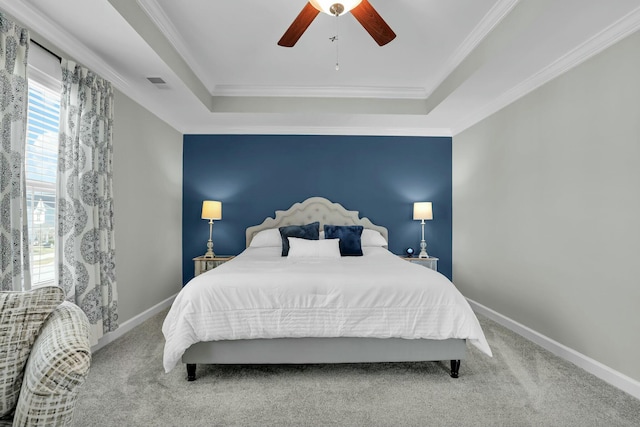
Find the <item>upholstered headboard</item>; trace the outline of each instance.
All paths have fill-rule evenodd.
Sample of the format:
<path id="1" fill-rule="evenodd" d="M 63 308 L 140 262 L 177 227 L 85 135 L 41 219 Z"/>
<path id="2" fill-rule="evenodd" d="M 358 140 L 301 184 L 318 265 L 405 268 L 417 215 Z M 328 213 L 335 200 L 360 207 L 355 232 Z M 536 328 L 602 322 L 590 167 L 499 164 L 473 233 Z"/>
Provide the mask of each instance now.
<path id="1" fill-rule="evenodd" d="M 275 212 L 275 218 L 268 217 L 259 225 L 246 228 L 246 246 L 249 247 L 252 239 L 260 231 L 290 225 L 302 225 L 317 221 L 320 221 L 320 230 L 322 230 L 325 224 L 332 225 L 360 225 L 365 228 L 374 230 L 379 232 L 388 243 L 388 232 L 387 228 L 375 225 L 367 218 L 359 218 L 359 211 L 347 211 L 343 206 L 338 203 L 334 203 L 323 197 L 311 197 L 302 202 L 296 203 L 285 211 L 279 210 Z"/>

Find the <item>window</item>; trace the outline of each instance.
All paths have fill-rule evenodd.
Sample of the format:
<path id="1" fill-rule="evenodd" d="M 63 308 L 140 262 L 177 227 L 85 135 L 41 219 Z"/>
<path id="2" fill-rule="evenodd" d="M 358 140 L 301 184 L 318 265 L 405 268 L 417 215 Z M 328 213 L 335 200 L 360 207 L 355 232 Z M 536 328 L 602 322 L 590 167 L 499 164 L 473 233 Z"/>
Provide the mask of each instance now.
<path id="1" fill-rule="evenodd" d="M 28 99 L 28 109 L 25 163 L 27 193 L 26 197 L 30 246 L 30 258 L 32 287 L 55 284 L 56 208 L 56 185 L 60 104 L 60 93 L 59 82 L 30 68 Z"/>

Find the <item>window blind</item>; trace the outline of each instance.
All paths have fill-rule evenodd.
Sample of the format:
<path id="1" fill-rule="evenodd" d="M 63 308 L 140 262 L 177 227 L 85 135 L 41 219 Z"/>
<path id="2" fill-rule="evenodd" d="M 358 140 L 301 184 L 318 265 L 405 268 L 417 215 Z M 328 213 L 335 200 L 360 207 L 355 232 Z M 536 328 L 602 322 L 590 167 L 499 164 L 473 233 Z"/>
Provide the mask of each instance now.
<path id="1" fill-rule="evenodd" d="M 35 78 L 29 78 L 28 109 L 25 161 L 25 169 L 27 185 L 27 206 L 29 233 L 29 237 L 31 245 L 31 265 L 32 287 L 55 283 L 55 265 L 56 183 L 58 148 L 58 141 L 60 106 L 60 93 L 40 83 Z"/>

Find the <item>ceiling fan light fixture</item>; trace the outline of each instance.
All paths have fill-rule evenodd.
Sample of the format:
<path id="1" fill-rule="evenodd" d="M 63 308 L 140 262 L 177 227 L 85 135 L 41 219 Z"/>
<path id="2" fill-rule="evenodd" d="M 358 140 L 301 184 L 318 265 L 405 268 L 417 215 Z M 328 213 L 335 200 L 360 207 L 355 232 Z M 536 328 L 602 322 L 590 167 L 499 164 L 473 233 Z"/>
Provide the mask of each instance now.
<path id="1" fill-rule="evenodd" d="M 349 12 L 360 4 L 362 0 L 308 0 L 315 8 L 321 12 L 325 13 L 332 16 L 336 16 L 336 12 L 338 12 L 337 15 L 342 15 Z M 339 5 L 343 8 L 334 7 L 334 5 Z"/>
<path id="2" fill-rule="evenodd" d="M 316 17 L 321 12 L 337 17 L 346 13 L 350 12 L 353 16 L 371 36 L 379 46 L 383 46 L 392 41 L 397 36 L 394 32 L 369 2 L 368 0 L 309 0 L 278 42 L 278 45 L 285 47 L 293 47 Z M 337 36 L 331 40 L 333 41 L 337 40 Z M 336 18 L 336 27 L 338 21 Z"/>

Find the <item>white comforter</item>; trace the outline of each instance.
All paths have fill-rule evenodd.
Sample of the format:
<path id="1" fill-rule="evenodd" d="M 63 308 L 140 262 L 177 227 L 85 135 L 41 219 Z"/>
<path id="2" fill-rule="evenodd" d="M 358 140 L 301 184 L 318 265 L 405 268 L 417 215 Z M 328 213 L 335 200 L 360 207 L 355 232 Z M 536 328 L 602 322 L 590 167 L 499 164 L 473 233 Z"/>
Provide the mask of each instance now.
<path id="1" fill-rule="evenodd" d="M 177 296 L 164 322 L 162 330 L 166 340 L 163 363 L 166 373 L 175 367 L 186 349 L 196 342 L 204 341 L 296 337 L 356 337 L 426 339 L 465 338 L 489 356 L 491 351 L 476 317 L 465 299 L 446 277 L 432 270 L 404 261 L 383 248 L 366 247 L 362 257 L 344 257 L 336 259 L 292 259 L 280 256 L 281 248 L 249 248 L 234 259 L 191 280 Z"/>

